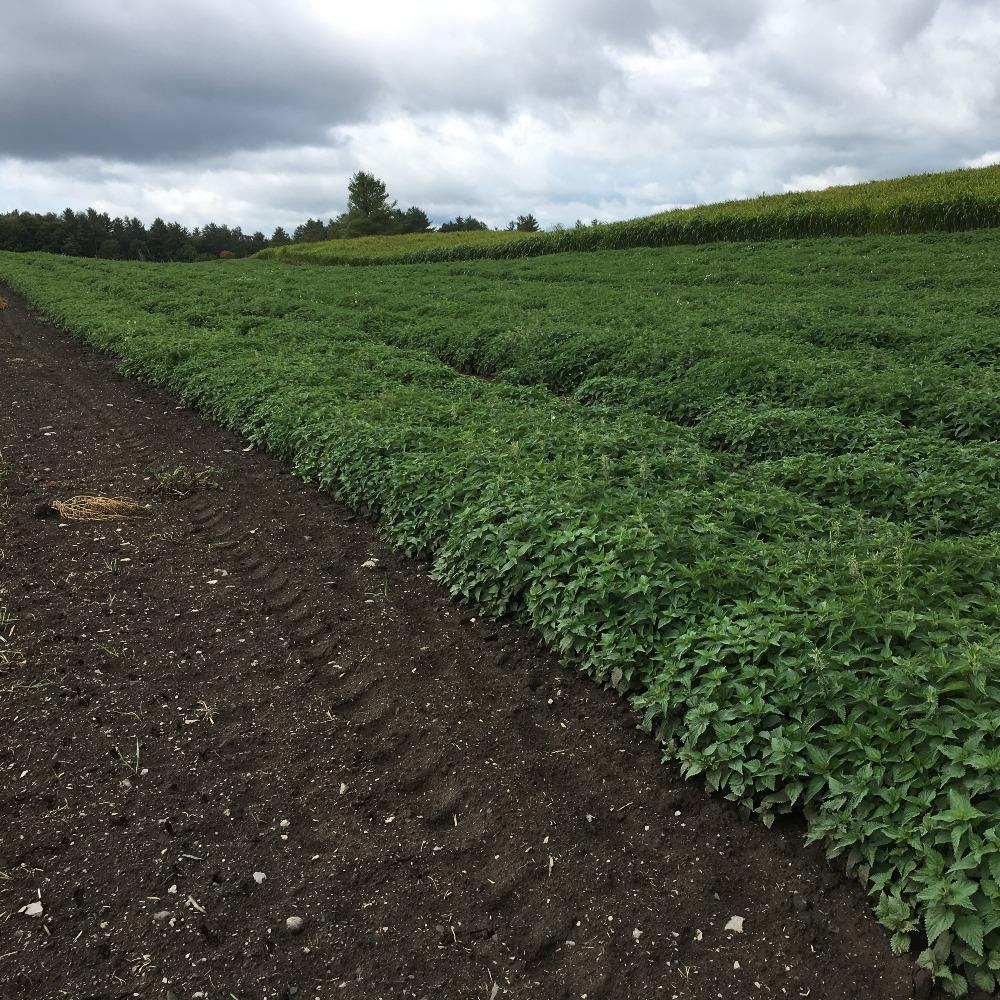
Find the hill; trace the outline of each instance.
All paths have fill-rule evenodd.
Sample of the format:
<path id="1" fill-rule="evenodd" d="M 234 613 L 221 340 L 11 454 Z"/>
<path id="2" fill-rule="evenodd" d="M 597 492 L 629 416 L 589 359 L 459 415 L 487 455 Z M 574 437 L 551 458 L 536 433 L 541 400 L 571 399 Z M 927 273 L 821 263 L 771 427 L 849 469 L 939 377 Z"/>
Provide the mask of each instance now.
<path id="1" fill-rule="evenodd" d="M 769 195 L 678 210 L 622 222 L 537 234 L 501 232 L 435 233 L 302 243 L 262 250 L 257 257 L 304 264 L 358 265 L 531 257 L 563 252 L 706 243 L 725 241 L 754 241 L 821 236 L 878 235 L 967 230 L 1000 226 L 1000 164 L 988 167 L 918 175 L 814 191 Z"/>

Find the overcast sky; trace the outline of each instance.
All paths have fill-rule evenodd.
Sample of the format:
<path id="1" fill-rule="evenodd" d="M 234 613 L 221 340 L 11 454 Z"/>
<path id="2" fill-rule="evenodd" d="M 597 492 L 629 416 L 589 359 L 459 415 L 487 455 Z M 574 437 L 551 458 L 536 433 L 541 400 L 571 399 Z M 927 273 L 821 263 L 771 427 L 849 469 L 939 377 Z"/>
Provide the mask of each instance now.
<path id="1" fill-rule="evenodd" d="M 308 216 L 333 217 L 345 208 L 347 178 L 360 168 L 381 176 L 401 206 L 420 205 L 437 221 L 469 212 L 496 226 L 531 210 L 543 224 L 629 217 L 690 203 L 1000 161 L 1000 5 L 993 0 L 387 0 L 283 0 L 282 4 L 245 0 L 35 0 L 6 3 L 0 28 L 0 209 L 60 210 L 66 206 L 200 224 L 211 219 L 252 230 L 294 226 Z"/>

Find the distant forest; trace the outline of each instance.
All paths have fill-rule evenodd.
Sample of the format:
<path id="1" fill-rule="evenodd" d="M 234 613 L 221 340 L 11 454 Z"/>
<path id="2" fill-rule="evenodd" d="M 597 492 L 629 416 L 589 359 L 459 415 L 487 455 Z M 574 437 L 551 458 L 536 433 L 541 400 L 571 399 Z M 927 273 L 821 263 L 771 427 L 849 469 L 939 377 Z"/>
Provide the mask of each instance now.
<path id="1" fill-rule="evenodd" d="M 192 261 L 249 256 L 264 248 L 298 242 L 311 242 L 368 235 L 391 235 L 434 230 L 424 210 L 414 206 L 402 211 L 389 199 L 384 183 L 369 173 L 357 172 L 348 185 L 348 210 L 333 220 L 309 219 L 289 234 L 279 226 L 269 238 L 259 231 L 249 235 L 239 228 L 213 223 L 190 230 L 178 223 L 156 218 L 148 229 L 139 218 L 113 218 L 92 208 L 77 212 L 68 208 L 60 214 L 13 211 L 0 215 L 0 250 L 25 252 L 40 251 L 75 256 L 138 261 Z M 470 215 L 441 224 L 440 232 L 489 229 L 488 225 Z M 520 216 L 505 227 L 509 230 L 538 231 L 538 223 L 531 214 Z"/>
<path id="2" fill-rule="evenodd" d="M 245 234 L 241 229 L 213 223 L 191 230 L 177 223 L 168 223 L 157 217 L 148 228 L 137 218 L 114 218 L 90 208 L 84 211 L 40 214 L 16 211 L 0 215 L 0 250 L 19 251 L 41 251 L 74 256 L 146 261 L 193 261 L 224 257 L 245 257 L 275 243 L 260 232 Z M 274 232 L 280 241 L 283 230 Z M 286 234 L 282 242 L 292 242 Z"/>

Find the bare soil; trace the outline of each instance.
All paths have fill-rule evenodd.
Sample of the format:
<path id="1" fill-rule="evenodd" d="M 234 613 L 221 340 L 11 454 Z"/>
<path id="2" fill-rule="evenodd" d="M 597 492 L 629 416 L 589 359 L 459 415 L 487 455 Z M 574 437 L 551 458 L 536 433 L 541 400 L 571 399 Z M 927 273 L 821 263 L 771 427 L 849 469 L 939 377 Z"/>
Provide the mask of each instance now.
<path id="1" fill-rule="evenodd" d="M 804 849 L 801 821 L 770 830 L 678 775 L 615 697 L 561 664 L 516 623 L 480 620 L 428 576 L 428 567 L 387 549 L 372 524 L 157 390 L 120 377 L 111 362 L 30 315 L 18 297 L 0 289 L 10 303 L 0 320 L 0 996 L 24 998 L 535 998 L 542 1000 L 783 997 L 894 1000 L 927 993 L 910 960 L 894 957 L 861 889 L 828 866 L 820 849 Z M 152 505 L 148 517 L 80 523 L 35 515 L 37 505 L 78 494 L 127 495 Z M 733 916 L 743 918 L 742 933 L 725 929 Z"/>

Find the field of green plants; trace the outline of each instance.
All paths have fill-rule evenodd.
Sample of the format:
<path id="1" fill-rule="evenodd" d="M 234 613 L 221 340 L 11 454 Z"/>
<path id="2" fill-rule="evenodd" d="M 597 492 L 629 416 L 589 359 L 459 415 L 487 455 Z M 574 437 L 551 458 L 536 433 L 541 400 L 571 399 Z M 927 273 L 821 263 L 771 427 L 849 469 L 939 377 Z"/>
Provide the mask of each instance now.
<path id="1" fill-rule="evenodd" d="M 388 539 L 431 559 L 441 581 L 488 614 L 517 614 L 571 661 L 630 700 L 672 760 L 764 818 L 801 808 L 816 839 L 867 885 L 896 948 L 912 948 L 953 994 L 993 989 L 1000 971 L 1000 399 L 1000 232 L 722 244 L 389 268 L 291 268 L 272 261 L 148 265 L 0 253 L 0 276 L 49 317 L 120 359 L 126 373 L 157 383 L 290 462 L 301 476 L 377 513 Z"/>
<path id="2" fill-rule="evenodd" d="M 531 257 L 561 252 L 822 236 L 902 234 L 1000 227 L 1000 165 L 828 188 L 821 191 L 781 194 L 693 207 L 627 221 L 537 234 L 504 232 L 432 233 L 295 244 L 261 251 L 259 256 L 291 263 L 346 264 L 410 263 Z"/>
<path id="3" fill-rule="evenodd" d="M 373 236 L 291 244 L 287 246 L 268 248 L 257 255 L 263 258 L 281 260 L 286 263 L 344 265 L 367 265 L 383 263 L 396 263 L 415 255 L 453 251 L 465 256 L 473 249 L 488 258 L 493 256 L 489 248 L 501 247 L 506 249 L 497 256 L 509 256 L 508 249 L 519 241 L 538 234 L 521 232 L 483 230 L 467 232 L 431 232 L 389 236 Z"/>

